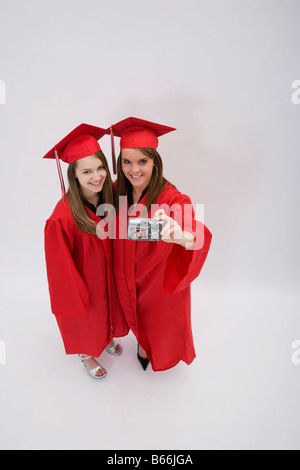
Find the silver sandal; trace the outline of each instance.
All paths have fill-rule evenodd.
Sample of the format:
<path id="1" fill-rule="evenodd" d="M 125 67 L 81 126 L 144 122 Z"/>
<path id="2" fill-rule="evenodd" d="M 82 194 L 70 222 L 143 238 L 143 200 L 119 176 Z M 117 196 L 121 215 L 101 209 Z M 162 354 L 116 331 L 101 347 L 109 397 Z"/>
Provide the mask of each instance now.
<path id="1" fill-rule="evenodd" d="M 84 361 L 88 359 L 90 359 L 94 357 L 92 356 L 83 356 L 82 354 L 78 354 L 78 356 L 81 360 L 83 364 L 87 369 L 89 375 L 94 378 L 96 379 L 100 379 L 104 378 L 107 374 L 107 370 L 105 373 L 105 374 L 98 376 L 97 373 L 100 369 L 104 369 L 105 370 L 101 365 L 99 365 L 93 369 L 88 369 Z"/>
<path id="2" fill-rule="evenodd" d="M 119 356 L 121 355 L 123 351 L 122 347 L 118 344 L 115 347 L 115 345 L 111 347 L 106 347 L 106 351 L 114 356 Z M 115 351 L 115 350 L 118 345 L 120 346 L 121 350 L 121 351 L 118 355 Z"/>

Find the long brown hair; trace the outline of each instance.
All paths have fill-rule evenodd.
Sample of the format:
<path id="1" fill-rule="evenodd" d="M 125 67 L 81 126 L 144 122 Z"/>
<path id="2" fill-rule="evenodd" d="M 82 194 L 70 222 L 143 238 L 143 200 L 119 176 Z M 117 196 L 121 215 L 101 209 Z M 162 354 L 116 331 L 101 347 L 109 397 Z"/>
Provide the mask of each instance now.
<path id="1" fill-rule="evenodd" d="M 141 151 L 144 155 L 150 158 L 154 161 L 154 165 L 151 178 L 148 187 L 148 194 L 146 204 L 147 211 L 149 211 L 151 207 L 151 204 L 155 203 L 156 199 L 163 189 L 165 185 L 168 181 L 164 178 L 163 173 L 163 164 L 162 159 L 160 155 L 156 149 L 150 148 L 143 147 L 136 149 Z M 119 197 L 126 195 L 127 189 L 127 179 L 124 174 L 122 170 L 122 151 L 121 151 L 118 158 L 117 165 L 117 183 L 115 193 L 115 208 L 118 213 L 119 207 Z"/>
<path id="2" fill-rule="evenodd" d="M 73 217 L 79 230 L 85 232 L 92 234 L 96 234 L 96 222 L 92 220 L 89 216 L 84 204 L 82 191 L 79 183 L 75 175 L 75 171 L 77 166 L 77 161 L 70 163 L 68 167 L 67 174 L 69 183 L 69 187 L 67 193 L 68 200 Z M 113 188 L 111 176 L 106 158 L 101 150 L 90 156 L 97 157 L 102 163 L 107 173 L 107 175 L 103 187 L 103 203 L 113 204 Z"/>

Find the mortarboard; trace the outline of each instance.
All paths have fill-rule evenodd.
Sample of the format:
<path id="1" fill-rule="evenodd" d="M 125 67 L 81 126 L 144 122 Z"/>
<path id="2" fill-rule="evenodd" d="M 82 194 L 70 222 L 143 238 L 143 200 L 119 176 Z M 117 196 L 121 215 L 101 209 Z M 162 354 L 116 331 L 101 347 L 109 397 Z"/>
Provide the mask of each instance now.
<path id="1" fill-rule="evenodd" d="M 129 117 L 111 126 L 107 131 L 111 136 L 112 150 L 113 158 L 115 159 L 114 145 L 113 136 L 121 137 L 120 142 L 120 149 L 129 148 L 131 149 L 143 147 L 152 148 L 157 148 L 158 144 L 158 137 L 175 130 L 175 128 L 133 117 Z"/>
<path id="2" fill-rule="evenodd" d="M 61 160 L 69 164 L 75 161 L 91 155 L 101 150 L 98 140 L 107 133 L 105 129 L 86 124 L 80 124 L 51 149 L 43 158 L 52 158 L 56 160 L 61 186 L 63 197 L 66 193 L 60 162 Z"/>

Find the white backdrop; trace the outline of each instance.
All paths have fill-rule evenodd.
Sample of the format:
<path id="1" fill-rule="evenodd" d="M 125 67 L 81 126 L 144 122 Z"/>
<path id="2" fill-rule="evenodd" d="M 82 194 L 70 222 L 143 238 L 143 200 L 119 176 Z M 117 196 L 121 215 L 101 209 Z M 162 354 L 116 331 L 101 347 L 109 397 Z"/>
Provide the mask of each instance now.
<path id="1" fill-rule="evenodd" d="M 150 2 L 135 0 L 43 0 L 0 0 L 0 79 L 5 85 L 5 100 L 0 96 L 1 284 L 0 340 L 6 347 L 6 365 L 0 364 L 1 416 L 0 447 L 5 448 L 195 448 L 299 448 L 300 364 L 292 360 L 292 343 L 300 338 L 299 303 L 299 195 L 300 105 L 292 98 L 292 83 L 300 78 L 298 45 L 300 5 L 298 0 L 154 0 Z M 162 137 L 158 149 L 163 158 L 166 177 L 197 204 L 205 204 L 205 222 L 214 235 L 211 251 L 200 277 L 193 284 L 193 319 L 197 357 L 191 367 L 181 366 L 162 374 L 136 372 L 135 343 L 131 336 L 123 340 L 128 347 L 118 364 L 107 362 L 114 369 L 99 392 L 81 372 L 78 362 L 64 356 L 57 328 L 50 311 L 43 251 L 43 227 L 61 194 L 55 162 L 42 160 L 42 156 L 67 133 L 83 121 L 103 128 L 129 116 L 135 116 L 175 127 L 177 131 Z M 110 162 L 110 141 L 108 136 L 100 142 Z M 88 425 L 94 437 L 81 437 Z"/>

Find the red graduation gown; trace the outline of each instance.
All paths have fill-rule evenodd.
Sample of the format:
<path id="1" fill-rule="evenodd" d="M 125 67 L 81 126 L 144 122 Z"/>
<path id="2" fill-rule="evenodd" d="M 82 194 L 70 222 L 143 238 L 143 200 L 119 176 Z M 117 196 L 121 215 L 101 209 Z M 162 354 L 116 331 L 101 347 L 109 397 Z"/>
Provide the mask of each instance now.
<path id="1" fill-rule="evenodd" d="M 174 366 L 181 360 L 188 364 L 192 362 L 195 356 L 191 325 L 191 303 L 190 284 L 199 274 L 209 251 L 212 235 L 202 223 L 195 221 L 193 209 L 190 225 L 182 228 L 194 232 L 197 246 L 202 248 L 195 250 L 187 250 L 179 245 L 162 241 L 137 241 L 125 239 L 125 229 L 122 233 L 124 213 L 128 214 L 128 206 L 124 205 L 117 217 L 116 226 L 117 235 L 121 232 L 121 236 L 114 240 L 113 247 L 114 271 L 119 298 L 128 324 L 146 353 L 154 371 L 166 370 Z M 190 197 L 182 194 L 175 188 L 171 184 L 167 183 L 156 201 L 156 205 L 166 204 L 170 207 L 174 204 L 179 204 L 184 215 L 185 203 L 192 209 Z M 182 217 L 177 213 L 171 211 L 168 215 L 175 218 L 182 227 Z M 140 201 L 140 205 L 146 203 L 147 192 Z M 148 215 L 153 215 L 157 208 Z"/>
<path id="2" fill-rule="evenodd" d="M 122 336 L 128 332 L 122 328 L 124 324 L 123 314 L 118 301 L 112 274 L 112 245 L 109 239 L 101 240 L 95 235 L 79 231 L 72 215 L 67 196 L 59 201 L 50 218 L 46 221 L 45 232 L 45 252 L 51 307 L 52 311 L 56 318 L 67 354 L 87 354 L 98 358 L 114 336 Z M 90 217 L 98 223 L 100 219 L 90 209 L 86 208 Z M 114 332 L 112 326 L 113 322 L 115 326 Z"/>

